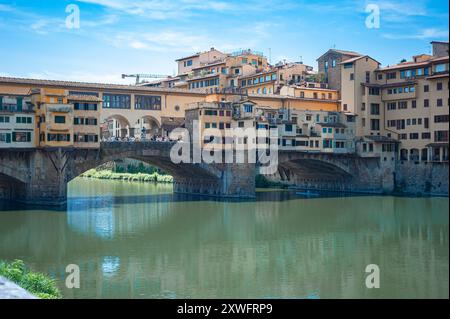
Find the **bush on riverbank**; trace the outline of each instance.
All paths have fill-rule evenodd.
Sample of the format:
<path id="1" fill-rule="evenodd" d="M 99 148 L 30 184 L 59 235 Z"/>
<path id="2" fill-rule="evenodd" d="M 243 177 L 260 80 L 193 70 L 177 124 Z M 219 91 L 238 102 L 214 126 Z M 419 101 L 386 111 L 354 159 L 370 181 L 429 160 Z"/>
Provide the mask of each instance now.
<path id="1" fill-rule="evenodd" d="M 44 299 L 58 299 L 63 297 L 58 289 L 54 280 L 41 273 L 33 272 L 27 268 L 22 260 L 16 260 L 8 264 L 6 261 L 0 261 L 0 275 L 10 280 L 37 297 Z"/>
<path id="2" fill-rule="evenodd" d="M 269 180 L 263 175 L 256 175 L 255 180 L 255 187 L 258 188 L 284 188 L 287 186 L 279 182 L 274 182 Z"/>
<path id="3" fill-rule="evenodd" d="M 98 171 L 94 169 L 92 169 L 80 175 L 83 177 L 100 179 L 117 180 L 127 181 L 144 182 L 150 182 L 169 183 L 173 183 L 173 177 L 169 175 L 162 175 L 157 172 L 154 172 L 150 174 L 144 173 L 117 173 L 110 170 L 102 170 Z"/>

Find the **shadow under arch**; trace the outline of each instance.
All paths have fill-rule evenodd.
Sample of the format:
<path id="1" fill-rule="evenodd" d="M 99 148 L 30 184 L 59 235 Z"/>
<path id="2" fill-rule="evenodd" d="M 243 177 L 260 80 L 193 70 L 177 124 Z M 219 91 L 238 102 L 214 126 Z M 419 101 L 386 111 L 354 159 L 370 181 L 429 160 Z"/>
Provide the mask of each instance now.
<path id="1" fill-rule="evenodd" d="M 69 182 L 89 170 L 100 166 L 106 163 L 111 162 L 122 161 L 125 159 L 133 159 L 147 164 L 159 169 L 174 177 L 174 183 L 181 182 L 194 179 L 200 182 L 204 182 L 216 184 L 219 183 L 219 177 L 212 172 L 199 165 L 182 163 L 176 164 L 171 161 L 170 158 L 159 156 L 153 156 L 149 157 L 145 156 L 141 156 L 134 154 L 122 154 L 118 155 L 105 157 L 97 161 L 84 161 L 75 165 L 75 171 Z"/>
<path id="2" fill-rule="evenodd" d="M 282 180 L 290 180 L 300 176 L 302 179 L 319 180 L 325 181 L 332 180 L 348 180 L 353 177 L 351 173 L 338 166 L 333 163 L 328 162 L 316 159 L 304 158 L 306 159 L 294 159 L 282 162 L 278 164 L 278 172 Z"/>

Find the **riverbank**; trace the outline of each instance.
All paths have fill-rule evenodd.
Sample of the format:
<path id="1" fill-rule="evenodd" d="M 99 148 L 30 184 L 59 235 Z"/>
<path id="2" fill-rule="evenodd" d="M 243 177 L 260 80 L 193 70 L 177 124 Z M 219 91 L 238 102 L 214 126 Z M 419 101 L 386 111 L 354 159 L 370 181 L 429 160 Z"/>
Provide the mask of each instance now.
<path id="1" fill-rule="evenodd" d="M 0 300 L 3 293 L 5 294 L 5 298 L 9 295 L 12 297 L 16 296 L 18 298 L 31 298 L 34 296 L 43 299 L 60 299 L 62 296 L 56 285 L 54 280 L 41 273 L 34 272 L 25 266 L 24 262 L 20 260 L 16 260 L 10 263 L 0 260 L 0 276 L 25 289 L 25 292 L 20 290 L 12 284 L 5 281 L 4 285 L 0 286 Z M 29 297 L 28 293 L 33 295 Z M 3 286 L 8 286 L 5 288 L 1 287 Z M 5 289 L 5 291 L 1 291 Z"/>
<path id="2" fill-rule="evenodd" d="M 86 178 L 91 178 L 107 180 L 117 180 L 135 182 L 172 183 L 173 183 L 173 177 L 169 175 L 163 175 L 157 172 L 154 172 L 150 174 L 146 173 L 122 173 L 114 172 L 110 170 L 101 170 L 91 169 L 80 176 Z"/>

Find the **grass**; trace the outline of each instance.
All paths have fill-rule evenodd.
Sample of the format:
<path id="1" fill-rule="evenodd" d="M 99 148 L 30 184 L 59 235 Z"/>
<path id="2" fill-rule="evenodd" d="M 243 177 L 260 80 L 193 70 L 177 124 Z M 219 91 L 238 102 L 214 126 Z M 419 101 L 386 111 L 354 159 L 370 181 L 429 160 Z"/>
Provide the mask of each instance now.
<path id="1" fill-rule="evenodd" d="M 114 172 L 110 170 L 98 170 L 92 169 L 80 175 L 83 177 L 112 180 L 132 181 L 137 182 L 148 182 L 169 183 L 173 183 L 173 177 L 169 175 L 162 175 L 157 172 L 154 172 L 150 174 L 146 173 L 120 173 Z"/>
<path id="2" fill-rule="evenodd" d="M 50 278 L 43 274 L 31 271 L 24 263 L 22 260 L 16 260 L 10 263 L 4 261 L 0 261 L 0 275 L 15 283 L 32 294 L 42 299 L 60 299 L 62 296 L 56 285 L 55 280 Z"/>

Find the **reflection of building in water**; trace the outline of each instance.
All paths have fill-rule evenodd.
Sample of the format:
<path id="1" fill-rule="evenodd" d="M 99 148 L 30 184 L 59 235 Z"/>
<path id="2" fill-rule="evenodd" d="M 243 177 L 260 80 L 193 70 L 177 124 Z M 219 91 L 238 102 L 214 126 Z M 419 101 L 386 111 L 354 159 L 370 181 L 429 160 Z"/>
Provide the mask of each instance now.
<path id="1" fill-rule="evenodd" d="M 2 258 L 12 259 L 19 255 L 29 256 L 30 265 L 43 272 L 53 271 L 63 287 L 65 278 L 65 268 L 70 262 L 80 265 L 82 290 L 64 290 L 64 297 L 103 297 L 107 298 L 128 297 L 132 298 L 179 297 L 304 297 L 313 292 L 322 297 L 373 297 L 408 296 L 425 297 L 427 293 L 436 296 L 446 294 L 442 286 L 428 284 L 448 281 L 448 215 L 444 213 L 449 200 L 376 197 L 327 198 L 298 200 L 294 197 L 276 202 L 247 202 L 181 201 L 161 202 L 165 210 L 154 203 L 130 204 L 111 204 L 109 211 L 115 223 L 108 223 L 90 216 L 96 214 L 95 209 L 69 211 L 70 218 L 59 213 L 21 214 L 16 223 L 0 220 L 0 250 Z M 382 269 L 392 269 L 382 283 L 384 292 L 367 291 L 364 284 L 364 266 L 374 262 Z M 113 229 L 112 237 L 107 240 L 96 232 L 95 223 Z M 276 218 L 270 217 L 270 207 L 274 210 Z"/>
<path id="2" fill-rule="evenodd" d="M 84 199 L 85 203 L 95 203 L 101 205 L 100 207 L 85 207 L 76 200 L 68 205 L 67 218 L 68 224 L 71 229 L 81 233 L 92 235 L 99 238 L 108 239 L 112 239 L 121 234 L 131 234 L 136 233 L 156 227 L 172 215 L 169 208 L 167 201 L 159 201 L 145 202 L 147 199 L 142 196 L 124 196 L 124 198 L 117 197 L 117 198 L 107 196 L 105 197 L 100 197 L 95 200 L 89 199 Z M 123 206 L 124 200 L 128 205 Z"/>

